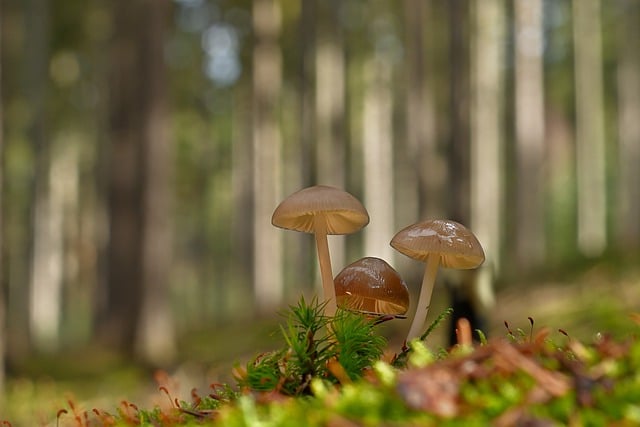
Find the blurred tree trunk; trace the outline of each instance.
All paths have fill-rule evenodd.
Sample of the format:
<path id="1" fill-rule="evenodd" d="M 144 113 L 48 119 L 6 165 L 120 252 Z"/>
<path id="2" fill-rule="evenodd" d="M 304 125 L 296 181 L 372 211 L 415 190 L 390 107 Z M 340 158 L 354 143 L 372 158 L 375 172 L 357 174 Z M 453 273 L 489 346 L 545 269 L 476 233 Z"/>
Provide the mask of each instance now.
<path id="1" fill-rule="evenodd" d="M 5 270 L 4 237 L 3 233 L 4 227 L 4 174 L 5 170 L 4 165 L 4 146 L 3 141 L 4 131 L 2 77 L 3 51 L 2 46 L 3 16 L 0 10 L 0 396 L 4 396 L 5 384 L 5 363 L 6 345 L 7 341 L 6 336 L 6 324 L 7 316 L 6 303 Z M 4 399 L 0 399 L 0 410 L 3 410 L 3 403 Z"/>
<path id="2" fill-rule="evenodd" d="M 246 124 L 251 120 L 250 111 L 250 98 L 248 94 L 251 90 L 250 85 L 243 81 L 235 90 L 234 97 L 232 161 L 232 193 L 234 198 L 231 231 L 233 238 L 231 244 L 232 259 L 237 261 L 231 264 L 235 272 L 234 276 L 243 284 L 243 289 L 226 289 L 227 295 L 236 294 L 242 296 L 238 299 L 244 300 L 253 293 L 254 266 L 251 261 L 251 255 L 254 249 L 253 232 L 251 224 L 253 223 L 253 184 L 252 129 Z M 219 308 L 223 318 L 231 316 L 229 308 L 231 304 Z M 203 277 L 203 285 L 210 285 L 207 278 Z"/>
<path id="3" fill-rule="evenodd" d="M 434 80 L 433 76 L 435 68 L 427 58 L 428 45 L 426 40 L 432 40 L 434 19 L 429 3 L 422 0 L 405 0 L 404 6 L 405 16 L 405 42 L 407 47 L 406 58 L 406 128 L 409 157 L 405 161 L 411 163 L 416 176 L 410 180 L 417 182 L 417 218 L 423 219 L 443 216 L 443 187 L 445 180 L 445 167 L 442 154 L 438 150 L 438 141 L 436 129 L 435 96 L 432 87 Z M 416 220 L 415 213 L 412 218 L 402 224 Z M 396 173 L 402 173 L 402 166 Z"/>
<path id="4" fill-rule="evenodd" d="M 253 53 L 253 114 L 254 194 L 254 283 L 257 306 L 261 312 L 270 312 L 281 304 L 284 292 L 282 264 L 282 231 L 272 226 L 270 222 L 273 211 L 282 198 L 281 185 L 281 138 L 279 126 L 279 101 L 282 75 L 281 66 L 281 53 L 278 43 L 281 27 L 281 16 L 278 2 L 274 0 L 253 0 L 253 25 L 256 38 Z"/>
<path id="5" fill-rule="evenodd" d="M 372 213 L 369 224 L 364 230 L 364 251 L 367 256 L 375 256 L 391 262 L 395 252 L 389 244 L 390 237 L 395 234 L 394 214 L 393 143 L 392 114 L 391 71 L 390 60 L 381 52 L 376 52 L 364 65 L 364 81 L 365 89 L 363 107 L 363 135 L 364 203 L 368 210 Z"/>
<path id="6" fill-rule="evenodd" d="M 38 173 L 47 174 L 37 178 L 36 187 L 40 185 L 34 205 L 34 231 L 35 235 L 33 252 L 32 282 L 30 304 L 31 333 L 33 345 L 39 351 L 54 351 L 58 348 L 60 330 L 62 301 L 62 287 L 64 276 L 64 234 L 65 206 L 74 187 L 68 185 L 77 171 L 77 166 L 72 157 L 71 162 L 67 161 L 70 153 L 75 149 L 72 143 L 64 147 L 48 147 L 52 150 L 40 153 Z"/>
<path id="7" fill-rule="evenodd" d="M 150 363 L 166 363 L 173 357 L 175 340 L 169 302 L 170 243 L 170 166 L 166 103 L 166 81 L 163 51 L 169 4 L 168 0 L 118 0 L 112 2 L 114 31 L 111 48 L 110 113 L 109 203 L 110 239 L 108 249 L 108 278 L 107 299 L 100 332 L 105 341 Z"/>
<path id="8" fill-rule="evenodd" d="M 298 153 L 299 158 L 293 161 L 299 174 L 299 189 L 314 185 L 315 176 L 314 157 L 313 150 L 315 146 L 315 66 L 316 16 L 317 0 L 302 0 L 297 32 L 299 50 L 297 82 L 298 95 L 299 129 L 298 142 L 299 149 Z M 315 246 L 312 240 L 306 236 L 299 233 L 284 237 L 296 242 L 292 245 L 286 245 L 295 249 L 295 253 L 287 252 L 287 258 L 293 261 L 289 264 L 295 271 L 295 280 L 307 290 L 315 292 L 320 290 L 320 281 L 315 281 Z M 288 191 L 284 194 L 288 194 L 292 191 Z"/>
<path id="9" fill-rule="evenodd" d="M 52 203 L 50 172 L 50 165 L 52 153 L 51 138 L 47 134 L 46 101 L 48 81 L 49 47 L 50 39 L 49 0 L 31 0 L 25 3 L 25 25 L 32 30 L 26 33 L 25 46 L 26 57 L 25 84 L 27 101 L 31 111 L 31 122 L 28 131 L 35 159 L 32 186 L 30 241 L 31 246 L 29 296 L 28 301 L 29 335 L 32 345 L 39 350 L 54 350 L 58 341 L 61 301 L 62 267 L 61 256 L 60 212 Z"/>
<path id="10" fill-rule="evenodd" d="M 576 120 L 576 140 L 578 203 L 578 248 L 586 256 L 597 256 L 605 249 L 607 236 L 606 225 L 607 208 L 606 185 L 606 159 L 604 115 L 602 46 L 602 36 L 599 0 L 576 0 L 572 2 L 573 16 Z"/>
<path id="11" fill-rule="evenodd" d="M 504 227 L 504 169 L 504 127 L 503 113 L 504 109 L 505 77 L 504 73 L 506 44 L 505 39 L 506 32 L 505 5 L 503 0 L 475 0 L 474 5 L 474 19 L 472 55 L 472 69 L 471 140 L 471 225 L 473 230 L 482 244 L 487 257 L 496 269 L 500 269 L 502 231 Z"/>
<path id="12" fill-rule="evenodd" d="M 516 242 L 516 260 L 519 268 L 528 268 L 538 266 L 543 262 L 545 254 L 545 229 L 544 225 L 545 199 L 545 117 L 544 94 L 543 49 L 543 0 L 518 0 L 514 3 L 515 25 L 515 123 L 517 176 L 516 209 L 517 233 Z"/>
<path id="13" fill-rule="evenodd" d="M 315 146 L 315 118 L 316 114 L 315 95 L 315 62 L 316 40 L 316 18 L 317 0 L 302 0 L 298 28 L 298 44 L 300 53 L 298 67 L 298 76 L 297 87 L 299 96 L 300 150 L 300 169 L 302 186 L 307 187 L 315 184 L 315 171 L 313 147 Z"/>
<path id="14" fill-rule="evenodd" d="M 28 109 L 30 108 L 27 85 L 28 67 L 25 55 L 26 49 L 26 38 L 12 37 L 11 26 L 26 26 L 26 12 L 24 4 L 3 2 L 1 19 L 3 26 L 2 54 L 3 80 L 14 84 L 4 84 L 2 96 L 4 121 L 3 160 L 4 171 L 3 192 L 5 199 L 3 212 L 4 229 L 3 237 L 4 249 L 12 248 L 4 253 L 4 274 L 6 290 L 6 341 L 5 354 L 7 364 L 16 363 L 28 356 L 30 349 L 29 326 L 29 292 L 32 232 L 31 221 L 31 203 L 33 196 L 32 145 L 29 137 L 35 116 L 28 110 L 28 117 L 21 126 L 19 140 L 9 138 L 10 131 L 9 122 L 10 111 L 6 106 L 17 100 Z M 15 178 L 11 173 L 12 148 L 27 154 L 26 166 L 22 174 Z"/>
<path id="15" fill-rule="evenodd" d="M 143 181 L 142 198 L 143 228 L 142 242 L 143 290 L 141 312 L 141 318 L 136 326 L 137 340 L 136 354 L 143 360 L 157 364 L 166 364 L 174 358 L 176 351 L 174 323 L 172 313 L 170 291 L 173 222 L 171 201 L 173 192 L 172 179 L 172 156 L 167 99 L 168 83 L 165 62 L 165 41 L 170 18 L 170 0 L 145 0 L 143 3 L 147 16 L 140 42 L 143 55 L 141 59 L 144 65 L 140 72 L 146 79 L 146 87 L 143 96 L 146 100 L 145 112 L 142 125 L 142 164 Z"/>
<path id="16" fill-rule="evenodd" d="M 315 95 L 316 175 L 316 183 L 345 189 L 347 176 L 346 171 L 345 96 L 345 54 L 343 42 L 342 26 L 339 22 L 340 0 L 335 0 L 316 1 L 316 23 L 317 27 L 315 49 Z M 329 237 L 329 246 L 334 273 L 344 266 L 346 249 L 345 239 Z"/>
<path id="17" fill-rule="evenodd" d="M 617 76 L 618 98 L 618 135 L 619 141 L 618 152 L 617 225 L 616 236 L 619 247 L 623 250 L 637 250 L 640 238 L 640 93 L 640 2 L 633 0 L 621 0 L 620 5 L 620 19 L 618 27 L 618 61 Z"/>
<path id="18" fill-rule="evenodd" d="M 469 128 L 469 83 L 468 44 L 469 37 L 468 30 L 468 20 L 469 0 L 450 0 L 447 2 L 449 23 L 449 80 L 448 84 L 449 94 L 449 102 L 448 143 L 447 182 L 448 196 L 444 198 L 448 204 L 447 209 L 448 217 L 469 226 L 470 216 L 470 194 L 469 187 L 470 183 Z"/>

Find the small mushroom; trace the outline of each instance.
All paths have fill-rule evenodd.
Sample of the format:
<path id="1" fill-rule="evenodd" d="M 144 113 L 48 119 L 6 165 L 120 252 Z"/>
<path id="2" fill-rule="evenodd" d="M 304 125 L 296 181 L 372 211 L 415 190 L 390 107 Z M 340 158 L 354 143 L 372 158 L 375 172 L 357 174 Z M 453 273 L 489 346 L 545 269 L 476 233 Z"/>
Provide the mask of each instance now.
<path id="1" fill-rule="evenodd" d="M 337 305 L 344 308 L 375 315 L 387 315 L 400 316 L 405 314 L 409 307 L 409 292 L 406 284 L 399 274 L 386 262 L 380 258 L 370 257 L 365 257 L 345 267 L 334 279 Z"/>
<path id="2" fill-rule="evenodd" d="M 326 300 L 325 314 L 334 316 L 336 309 L 335 292 L 327 239 L 327 235 L 351 234 L 367 225 L 369 221 L 369 215 L 361 203 L 352 195 L 342 190 L 330 186 L 318 185 L 299 190 L 288 197 L 275 209 L 272 218 L 272 224 L 277 227 L 314 234 L 316 242 L 325 302 Z"/>
<path id="3" fill-rule="evenodd" d="M 391 246 L 400 252 L 409 257 L 426 263 L 425 270 L 415 315 L 408 333 L 407 341 L 419 336 L 427 315 L 438 269 L 441 264 L 444 268 L 467 269 L 472 269 L 481 265 L 485 258 L 483 249 L 474 234 L 464 226 L 454 221 L 448 220 L 427 220 L 407 227 L 398 232 L 391 241 Z"/>

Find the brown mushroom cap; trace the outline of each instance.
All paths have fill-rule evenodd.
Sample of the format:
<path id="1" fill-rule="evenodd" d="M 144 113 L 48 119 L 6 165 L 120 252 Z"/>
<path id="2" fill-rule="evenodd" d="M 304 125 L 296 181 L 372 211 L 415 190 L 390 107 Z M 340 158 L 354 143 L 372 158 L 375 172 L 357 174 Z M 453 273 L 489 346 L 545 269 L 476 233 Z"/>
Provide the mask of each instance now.
<path id="1" fill-rule="evenodd" d="M 272 224 L 277 227 L 309 233 L 315 233 L 314 221 L 321 217 L 325 221 L 327 234 L 335 235 L 352 233 L 367 225 L 369 221 L 369 216 L 363 205 L 352 195 L 342 190 L 330 186 L 318 185 L 299 190 L 280 203 L 274 212 L 272 218 Z"/>
<path id="2" fill-rule="evenodd" d="M 383 260 L 375 257 L 365 257 L 345 267 L 334 279 L 337 305 L 352 310 L 380 314 L 401 315 L 407 312 L 409 305 L 409 294 L 407 286 L 396 270 Z"/>
<path id="3" fill-rule="evenodd" d="M 429 254 L 438 254 L 440 258 L 440 263 L 443 267 L 459 269 L 470 269 L 478 267 L 484 262 L 485 256 L 481 245 L 473 233 L 463 225 L 451 220 L 427 220 L 407 227 L 398 232 L 391 241 L 391 246 L 408 257 L 426 262 Z"/>

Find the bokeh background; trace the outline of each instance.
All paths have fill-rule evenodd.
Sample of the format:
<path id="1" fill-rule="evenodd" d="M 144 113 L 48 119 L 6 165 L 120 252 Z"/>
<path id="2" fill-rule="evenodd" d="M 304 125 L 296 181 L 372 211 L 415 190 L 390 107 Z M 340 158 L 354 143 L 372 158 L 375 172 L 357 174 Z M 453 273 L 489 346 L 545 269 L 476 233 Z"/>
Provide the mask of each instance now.
<path id="1" fill-rule="evenodd" d="M 362 201 L 371 216 L 370 225 L 352 236 L 329 236 L 334 273 L 361 256 L 380 256 L 396 268 L 416 295 L 423 267 L 391 249 L 388 241 L 404 226 L 428 218 L 451 218 L 469 226 L 484 246 L 487 258 L 483 273 L 496 301 L 489 308 L 492 328 L 506 320 L 527 326 L 527 315 L 561 328 L 577 323 L 592 331 L 624 325 L 615 315 L 639 309 L 640 179 L 640 3 L 636 0 L 173 0 L 1 0 L 1 241 L 0 346 L 9 385 L 15 378 L 19 395 L 32 378 L 54 378 L 62 371 L 90 379 L 91 366 L 111 367 L 134 361 L 140 366 L 174 368 L 184 361 L 207 360 L 211 366 L 244 353 L 264 351 L 277 332 L 277 312 L 304 295 L 311 299 L 320 289 L 313 237 L 271 226 L 271 214 L 281 199 L 303 187 L 322 183 L 346 189 Z M 432 316 L 451 303 L 439 287 Z M 402 336 L 409 324 L 394 325 Z"/>

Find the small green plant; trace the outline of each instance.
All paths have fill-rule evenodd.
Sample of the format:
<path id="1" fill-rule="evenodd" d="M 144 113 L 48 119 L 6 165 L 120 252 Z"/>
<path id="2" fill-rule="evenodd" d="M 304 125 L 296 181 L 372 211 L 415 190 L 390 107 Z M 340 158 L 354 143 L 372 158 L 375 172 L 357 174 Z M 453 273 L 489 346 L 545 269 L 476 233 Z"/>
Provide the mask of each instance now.
<path id="1" fill-rule="evenodd" d="M 308 304 L 303 297 L 296 306 L 291 306 L 288 314 L 286 326 L 280 328 L 287 347 L 268 353 L 262 354 L 248 363 L 244 369 L 236 369 L 238 385 L 242 388 L 257 391 L 275 391 L 288 396 L 306 395 L 310 393 L 310 383 L 313 378 L 320 378 L 335 382 L 346 382 L 355 380 L 361 377 L 365 369 L 371 367 L 373 363 L 381 357 L 386 344 L 384 337 L 375 334 L 376 321 L 360 314 L 345 310 L 339 310 L 334 317 L 329 317 L 324 314 L 324 303 L 319 303 L 315 299 Z"/>
<path id="2" fill-rule="evenodd" d="M 447 308 L 444 312 L 439 315 L 430 325 L 426 330 L 416 341 L 423 342 L 445 319 L 453 314 L 453 308 Z M 409 343 L 405 343 L 400 353 L 395 356 L 392 362 L 393 367 L 401 368 L 406 367 L 409 356 L 414 349 Z"/>

